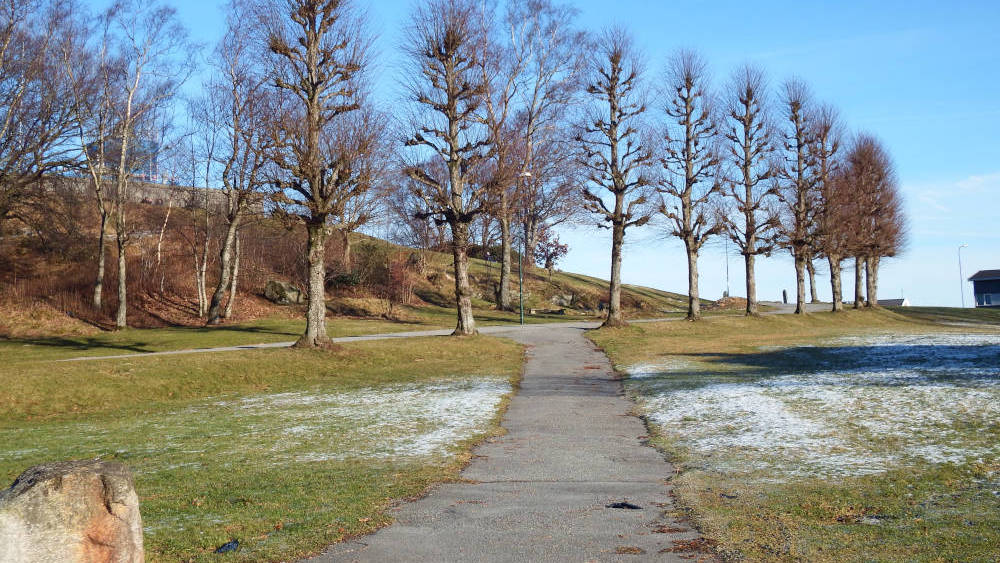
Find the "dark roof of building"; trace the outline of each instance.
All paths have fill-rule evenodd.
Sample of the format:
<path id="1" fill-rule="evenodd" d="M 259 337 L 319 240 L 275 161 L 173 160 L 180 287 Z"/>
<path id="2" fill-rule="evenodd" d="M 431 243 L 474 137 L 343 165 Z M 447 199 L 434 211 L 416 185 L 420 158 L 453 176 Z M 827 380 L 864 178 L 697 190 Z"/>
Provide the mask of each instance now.
<path id="1" fill-rule="evenodd" d="M 877 303 L 881 306 L 903 306 L 906 301 L 905 299 L 879 299 Z"/>
<path id="2" fill-rule="evenodd" d="M 995 280 L 1000 280 L 1000 269 L 993 270 L 983 270 L 978 272 L 968 279 L 970 281 Z"/>

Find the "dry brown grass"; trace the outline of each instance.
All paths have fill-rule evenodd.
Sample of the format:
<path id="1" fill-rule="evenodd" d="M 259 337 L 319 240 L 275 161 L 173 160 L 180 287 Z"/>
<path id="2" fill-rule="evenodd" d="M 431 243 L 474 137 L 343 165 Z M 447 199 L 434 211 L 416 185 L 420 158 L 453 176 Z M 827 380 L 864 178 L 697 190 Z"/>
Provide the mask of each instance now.
<path id="1" fill-rule="evenodd" d="M 48 336 L 60 337 L 73 336 L 87 336 L 99 333 L 99 329 L 78 319 L 69 316 L 43 301 L 35 300 L 28 302 L 21 302 L 9 300 L 5 300 L 0 303 L 0 337 L 9 338 L 34 338 Z"/>

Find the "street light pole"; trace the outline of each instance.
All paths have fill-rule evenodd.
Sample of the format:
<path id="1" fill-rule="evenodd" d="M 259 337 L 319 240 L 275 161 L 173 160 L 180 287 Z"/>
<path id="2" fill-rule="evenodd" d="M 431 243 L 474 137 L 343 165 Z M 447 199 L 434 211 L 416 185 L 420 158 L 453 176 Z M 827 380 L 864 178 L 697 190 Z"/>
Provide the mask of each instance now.
<path id="1" fill-rule="evenodd" d="M 968 247 L 968 244 L 963 244 L 958 247 L 958 261 L 959 265 L 960 285 L 960 289 L 962 308 L 965 309 L 964 292 L 964 277 L 962 267 L 961 250 Z"/>

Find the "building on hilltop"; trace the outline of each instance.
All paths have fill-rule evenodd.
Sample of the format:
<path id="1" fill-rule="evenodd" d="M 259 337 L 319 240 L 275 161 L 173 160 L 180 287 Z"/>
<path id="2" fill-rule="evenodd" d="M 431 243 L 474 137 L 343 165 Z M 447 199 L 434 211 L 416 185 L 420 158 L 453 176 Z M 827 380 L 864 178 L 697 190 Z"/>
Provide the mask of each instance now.
<path id="1" fill-rule="evenodd" d="M 976 307 L 1000 307 L 1000 269 L 984 270 L 978 272 L 969 278 L 973 285 L 973 290 L 975 297 Z"/>
<path id="2" fill-rule="evenodd" d="M 904 298 L 900 299 L 878 299 L 878 305 L 882 307 L 910 307 L 911 305 L 908 299 Z"/>

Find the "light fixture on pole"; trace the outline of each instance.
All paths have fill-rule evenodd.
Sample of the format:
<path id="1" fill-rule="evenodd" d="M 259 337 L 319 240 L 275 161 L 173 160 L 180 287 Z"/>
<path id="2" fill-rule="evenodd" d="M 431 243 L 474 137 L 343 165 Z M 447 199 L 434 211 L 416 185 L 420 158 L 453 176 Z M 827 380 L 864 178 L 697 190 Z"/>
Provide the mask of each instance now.
<path id="1" fill-rule="evenodd" d="M 523 277 L 523 256 L 526 250 L 526 237 L 527 233 L 522 228 L 522 246 L 521 251 L 519 254 L 519 299 L 520 325 L 524 326 L 524 310 Z M 531 172 L 527 171 L 523 171 L 519 176 L 520 179 L 526 179 L 532 176 Z"/>
<path id="2" fill-rule="evenodd" d="M 962 308 L 965 308 L 964 293 L 964 283 L 965 283 L 962 266 L 961 251 L 963 248 L 967 248 L 970 245 L 966 244 L 963 244 L 958 247 L 958 261 L 959 265 L 960 287 L 961 300 Z"/>

